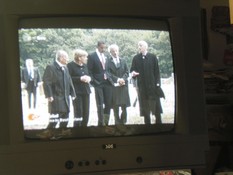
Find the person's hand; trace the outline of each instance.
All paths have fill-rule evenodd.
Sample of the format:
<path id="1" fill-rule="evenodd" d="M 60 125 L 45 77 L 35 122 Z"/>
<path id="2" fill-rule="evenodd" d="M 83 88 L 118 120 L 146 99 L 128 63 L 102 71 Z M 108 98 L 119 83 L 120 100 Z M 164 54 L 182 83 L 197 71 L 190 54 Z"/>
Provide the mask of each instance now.
<path id="1" fill-rule="evenodd" d="M 90 83 L 91 79 L 91 77 L 90 76 L 86 76 L 86 83 Z"/>
<path id="2" fill-rule="evenodd" d="M 125 85 L 125 80 L 123 78 L 119 78 L 121 79 L 118 79 L 118 82 L 120 85 L 121 86 Z"/>
<path id="3" fill-rule="evenodd" d="M 131 73 L 133 78 L 134 77 L 135 77 L 139 75 L 139 73 L 135 71 L 132 71 Z"/>
<path id="4" fill-rule="evenodd" d="M 48 101 L 51 102 L 55 99 L 52 97 L 48 97 Z"/>
<path id="5" fill-rule="evenodd" d="M 80 77 L 80 78 L 82 82 L 88 83 L 92 80 L 91 79 L 89 76 L 85 75 L 83 76 Z"/>

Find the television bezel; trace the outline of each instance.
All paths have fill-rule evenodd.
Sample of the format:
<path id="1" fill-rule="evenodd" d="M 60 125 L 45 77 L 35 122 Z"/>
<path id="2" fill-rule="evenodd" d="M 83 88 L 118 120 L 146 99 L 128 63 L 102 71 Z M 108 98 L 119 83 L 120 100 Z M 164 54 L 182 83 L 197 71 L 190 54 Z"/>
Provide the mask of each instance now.
<path id="1" fill-rule="evenodd" d="M 169 23 L 167 18 L 142 18 L 122 17 L 100 16 L 78 16 L 76 17 L 67 17 L 59 18 L 61 17 L 41 18 L 24 18 L 20 19 L 19 24 L 19 30 L 24 29 L 51 29 L 55 28 L 74 29 L 100 29 L 104 30 L 106 29 L 135 30 L 148 30 L 165 31 L 169 32 Z M 138 125 L 134 124 L 126 125 L 110 125 L 102 127 L 100 126 L 90 126 L 86 127 L 70 128 L 72 134 L 67 136 L 59 137 L 59 139 L 67 138 L 72 139 L 90 138 L 101 137 L 117 137 L 143 135 L 150 134 L 161 134 L 170 133 L 174 132 L 175 126 L 176 106 L 174 103 L 174 123 L 167 123 L 147 125 L 142 124 Z M 25 139 L 40 139 L 39 135 L 48 129 L 24 129 Z M 61 129 L 49 129 L 54 133 L 59 133 Z M 175 81 L 174 79 L 174 86 L 173 93 L 175 94 L 176 90 Z M 173 70 L 175 65 L 173 58 L 171 58 L 173 62 Z M 93 28 L 92 20 L 96 22 Z M 174 95 L 174 101 L 176 100 L 176 95 Z M 141 23 L 140 27 L 139 28 L 138 23 Z M 52 139 L 55 138 L 51 135 Z M 60 21 L 64 21 L 61 24 Z M 172 48 L 171 51 L 172 54 Z M 23 105 L 22 108 L 23 111 Z"/>
<path id="2" fill-rule="evenodd" d="M 205 152 L 208 148 L 208 140 L 204 106 L 205 105 L 202 75 L 202 66 L 199 11 L 198 1 L 190 1 L 184 0 L 170 1 L 169 7 L 164 0 L 151 1 L 145 6 L 149 8 L 140 10 L 143 4 L 138 1 L 134 2 L 136 6 L 131 6 L 132 1 L 123 3 L 121 11 L 117 8 L 109 8 L 115 4 L 111 1 L 107 2 L 105 8 L 100 8 L 101 4 L 95 3 L 92 9 L 86 10 L 90 1 L 81 1 L 80 6 L 72 0 L 69 5 L 58 2 L 56 8 L 51 0 L 38 2 L 25 0 L 21 1 L 17 1 L 11 0 L 6 2 L 2 0 L 0 3 L 6 5 L 4 11 L 0 6 L 1 14 L 0 22 L 2 25 L 1 30 L 5 35 L 1 34 L 3 39 L 1 43 L 3 75 L 8 78 L 3 78 L 3 91 L 4 102 L 2 106 L 3 116 L 3 122 L 0 128 L 4 131 L 0 133 L 0 158 L 1 166 L 0 173 L 5 174 L 72 174 L 76 173 L 83 174 L 102 174 L 143 171 L 165 169 L 191 168 L 205 166 Z M 51 17 L 68 17 L 81 14 L 87 14 L 91 16 L 104 16 L 119 17 L 126 16 L 135 18 L 140 17 L 150 18 L 159 17 L 169 18 L 169 22 L 171 26 L 173 43 L 173 51 L 176 62 L 176 74 L 178 103 L 177 108 L 178 113 L 175 132 L 167 135 L 155 135 L 109 138 L 99 138 L 51 141 L 26 141 L 24 137 L 23 125 L 21 121 L 20 84 L 19 68 L 18 39 L 17 35 L 19 22 L 20 18 Z M 113 143 L 115 145 L 114 149 L 102 149 L 106 146 L 111 146 Z M 38 168 L 38 165 L 46 168 Z"/>

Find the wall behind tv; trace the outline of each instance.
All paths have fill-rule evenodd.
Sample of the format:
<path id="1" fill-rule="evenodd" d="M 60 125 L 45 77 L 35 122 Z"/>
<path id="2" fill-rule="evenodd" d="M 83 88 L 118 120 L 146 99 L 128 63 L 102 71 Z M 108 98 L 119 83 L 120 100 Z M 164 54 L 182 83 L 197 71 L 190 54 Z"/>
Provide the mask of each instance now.
<path id="1" fill-rule="evenodd" d="M 222 34 L 216 32 L 212 30 L 211 30 L 210 26 L 211 22 L 211 18 L 212 10 L 213 6 L 229 6 L 229 0 L 200 0 L 201 9 L 202 8 L 206 9 L 206 16 L 207 28 L 208 42 L 209 46 L 208 55 L 208 60 L 211 64 L 212 63 L 217 66 L 223 66 L 223 57 L 224 51 L 227 45 L 226 44 L 226 36 Z"/>

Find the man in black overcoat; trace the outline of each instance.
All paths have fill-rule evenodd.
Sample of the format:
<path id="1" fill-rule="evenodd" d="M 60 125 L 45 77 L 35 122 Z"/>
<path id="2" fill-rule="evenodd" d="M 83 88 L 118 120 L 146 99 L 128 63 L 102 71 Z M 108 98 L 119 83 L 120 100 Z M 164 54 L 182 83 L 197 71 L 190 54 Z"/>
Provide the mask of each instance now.
<path id="1" fill-rule="evenodd" d="M 106 69 L 108 76 L 111 81 L 113 85 L 112 90 L 113 88 L 113 102 L 112 100 L 114 114 L 115 122 L 116 126 L 118 124 L 125 124 L 127 121 L 127 109 L 130 105 L 130 99 L 128 89 L 128 82 L 129 72 L 128 67 L 125 60 L 124 59 L 119 57 L 119 47 L 115 44 L 113 44 L 109 46 L 109 52 L 111 56 L 108 60 L 106 64 Z M 121 115 L 120 112 L 120 107 L 121 109 Z"/>
<path id="2" fill-rule="evenodd" d="M 133 58 L 131 67 L 130 71 L 132 75 L 132 77 L 137 79 L 138 97 L 139 101 L 140 113 L 141 116 L 144 116 L 144 120 L 145 124 L 150 124 L 151 122 L 150 114 L 152 113 L 156 118 L 156 123 L 162 123 L 161 118 L 162 108 L 160 100 L 161 97 L 165 97 L 160 86 L 161 85 L 160 80 L 160 74 L 159 70 L 158 61 L 155 55 L 150 53 L 147 51 L 148 47 L 148 44 L 144 41 L 139 41 L 138 45 L 139 53 Z"/>
<path id="3" fill-rule="evenodd" d="M 51 64 L 46 67 L 43 77 L 43 84 L 45 96 L 48 100 L 48 104 L 49 112 L 51 115 L 58 115 L 58 120 L 50 118 L 49 124 L 47 128 L 55 128 L 57 122 L 60 122 L 60 128 L 66 128 L 68 123 L 68 119 L 70 110 L 70 104 L 69 100 L 70 94 L 74 99 L 76 96 L 71 78 L 67 68 L 66 65 L 68 61 L 68 55 L 65 51 L 61 50 L 59 50 L 56 55 L 56 60 Z"/>

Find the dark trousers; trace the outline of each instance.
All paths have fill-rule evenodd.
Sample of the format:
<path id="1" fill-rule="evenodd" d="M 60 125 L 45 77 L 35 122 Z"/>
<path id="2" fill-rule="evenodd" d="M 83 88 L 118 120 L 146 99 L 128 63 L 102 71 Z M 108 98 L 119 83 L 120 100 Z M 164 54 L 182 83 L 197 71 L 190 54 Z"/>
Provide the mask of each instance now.
<path id="1" fill-rule="evenodd" d="M 140 101 L 143 105 L 140 106 L 143 107 L 142 111 L 144 118 L 144 123 L 147 124 L 151 124 L 151 117 L 150 115 L 151 113 L 155 115 L 155 120 L 157 125 L 158 124 L 162 123 L 161 118 L 161 109 L 160 105 L 161 107 L 159 100 L 158 102 L 159 98 L 158 100 L 154 100 L 140 99 L 142 101 Z"/>
<path id="2" fill-rule="evenodd" d="M 77 118 L 82 118 L 81 126 L 87 126 L 89 118 L 89 109 L 90 99 L 90 95 L 88 94 L 77 94 L 75 99 L 73 101 L 74 112 L 74 116 L 75 120 Z M 77 121 L 74 121 L 74 126 L 77 125 L 79 125 Z"/>
<path id="3" fill-rule="evenodd" d="M 32 108 L 32 95 L 33 97 L 33 101 L 34 99 L 33 103 L 33 107 L 36 108 L 37 93 L 37 88 L 38 87 L 34 86 L 34 81 L 32 80 L 31 82 L 31 79 L 28 83 L 27 88 L 28 98 L 28 102 L 29 108 Z"/>
<path id="4" fill-rule="evenodd" d="M 162 123 L 161 118 L 161 114 L 159 113 L 157 114 L 155 114 L 155 123 L 157 124 L 161 124 Z M 151 124 L 151 119 L 149 114 L 147 115 L 145 115 L 144 118 L 144 123 L 147 124 Z"/>
<path id="5" fill-rule="evenodd" d="M 112 86 L 109 82 L 105 81 L 107 82 L 101 84 L 97 86 L 95 86 L 95 95 L 97 108 L 98 118 L 98 124 L 99 126 L 108 125 L 110 114 L 110 112 L 112 104 Z"/>
<path id="6" fill-rule="evenodd" d="M 115 122 L 116 126 L 118 124 L 125 124 L 127 120 L 127 113 L 126 106 L 124 105 L 120 106 L 115 106 L 114 109 L 114 114 Z M 121 106 L 121 114 L 119 114 L 120 110 L 119 110 L 120 108 Z"/>

